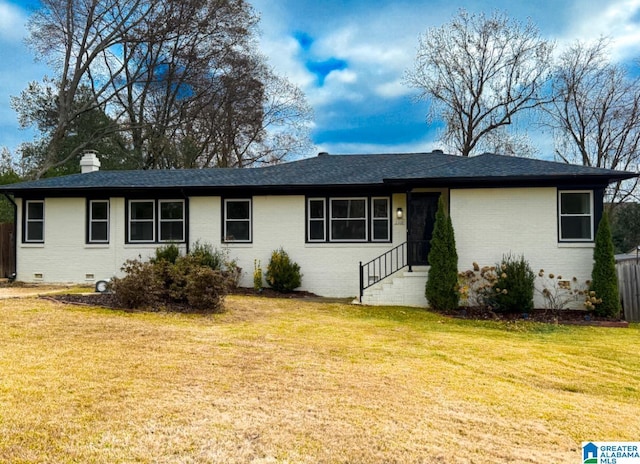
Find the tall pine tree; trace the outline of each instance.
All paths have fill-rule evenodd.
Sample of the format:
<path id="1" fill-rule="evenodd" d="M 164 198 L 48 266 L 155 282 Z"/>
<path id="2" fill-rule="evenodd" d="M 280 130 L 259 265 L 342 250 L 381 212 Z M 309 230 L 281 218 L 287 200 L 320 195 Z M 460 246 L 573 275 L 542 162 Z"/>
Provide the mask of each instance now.
<path id="1" fill-rule="evenodd" d="M 459 294 L 457 289 L 458 277 L 457 263 L 458 259 L 456 249 L 454 231 L 451 219 L 445 212 L 445 204 L 441 194 L 439 200 L 428 259 L 430 266 L 425 290 L 425 294 L 429 304 L 433 309 L 442 310 L 451 310 L 458 307 L 459 299 Z"/>
<path id="2" fill-rule="evenodd" d="M 599 316 L 606 317 L 619 317 L 621 310 L 621 306 L 619 298 L 615 262 L 614 250 L 607 212 L 605 211 L 599 224 L 595 240 L 594 257 L 594 264 L 592 272 L 592 278 L 590 290 L 595 292 L 595 296 L 602 301 L 596 305 L 595 313 Z"/>

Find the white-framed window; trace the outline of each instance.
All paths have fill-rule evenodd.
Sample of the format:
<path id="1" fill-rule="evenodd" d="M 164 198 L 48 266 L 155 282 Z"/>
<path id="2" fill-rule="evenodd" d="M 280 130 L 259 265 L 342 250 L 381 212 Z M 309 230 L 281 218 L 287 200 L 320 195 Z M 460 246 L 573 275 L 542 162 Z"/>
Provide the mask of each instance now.
<path id="1" fill-rule="evenodd" d="M 382 241 L 386 242 L 390 240 L 390 226 L 391 222 L 390 217 L 390 202 L 388 197 L 375 197 L 371 199 L 371 208 L 372 224 L 371 228 L 372 232 L 372 241 Z"/>
<path id="2" fill-rule="evenodd" d="M 155 242 L 155 200 L 129 200 L 128 217 L 128 241 L 136 243 L 139 242 Z"/>
<path id="3" fill-rule="evenodd" d="M 558 199 L 559 203 L 558 209 L 559 213 L 559 241 L 594 241 L 594 215 L 593 192 L 589 190 L 571 191 L 559 191 Z"/>
<path id="4" fill-rule="evenodd" d="M 44 243 L 44 200 L 28 200 L 25 202 L 24 241 L 30 243 Z"/>
<path id="5" fill-rule="evenodd" d="M 309 242 L 322 242 L 326 241 L 326 198 L 309 198 L 307 202 L 307 238 Z"/>
<path id="6" fill-rule="evenodd" d="M 330 237 L 330 241 L 343 241 L 347 242 L 362 241 L 367 241 L 368 237 L 367 232 L 367 198 L 330 198 L 329 202 Z"/>
<path id="7" fill-rule="evenodd" d="M 185 235 L 185 204 L 184 200 L 158 200 L 159 234 L 159 242 L 183 242 Z"/>
<path id="8" fill-rule="evenodd" d="M 224 206 L 223 237 L 225 242 L 241 242 L 248 243 L 252 241 L 252 204 L 251 199 L 224 199 Z"/>
<path id="9" fill-rule="evenodd" d="M 90 200 L 88 207 L 88 243 L 109 243 L 109 200 Z"/>

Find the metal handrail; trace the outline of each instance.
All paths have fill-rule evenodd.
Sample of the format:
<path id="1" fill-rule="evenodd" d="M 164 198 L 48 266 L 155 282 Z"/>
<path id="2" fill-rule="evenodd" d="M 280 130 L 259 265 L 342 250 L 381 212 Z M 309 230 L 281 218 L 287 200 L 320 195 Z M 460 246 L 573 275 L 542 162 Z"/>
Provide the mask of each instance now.
<path id="1" fill-rule="evenodd" d="M 404 268 L 408 266 L 407 255 L 407 242 L 405 242 L 364 264 L 360 261 L 360 301 L 362 301 L 364 290 Z"/>

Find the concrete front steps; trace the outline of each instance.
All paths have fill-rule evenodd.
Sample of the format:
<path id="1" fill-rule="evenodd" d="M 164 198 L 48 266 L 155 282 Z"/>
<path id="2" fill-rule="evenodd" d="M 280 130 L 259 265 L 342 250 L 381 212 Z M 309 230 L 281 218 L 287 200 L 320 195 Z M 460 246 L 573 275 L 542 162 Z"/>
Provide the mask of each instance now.
<path id="1" fill-rule="evenodd" d="M 425 295 L 425 286 L 428 274 L 428 266 L 414 266 L 411 273 L 406 268 L 364 290 L 364 294 L 361 303 L 367 305 L 393 305 L 419 307 L 427 307 L 427 301 Z"/>

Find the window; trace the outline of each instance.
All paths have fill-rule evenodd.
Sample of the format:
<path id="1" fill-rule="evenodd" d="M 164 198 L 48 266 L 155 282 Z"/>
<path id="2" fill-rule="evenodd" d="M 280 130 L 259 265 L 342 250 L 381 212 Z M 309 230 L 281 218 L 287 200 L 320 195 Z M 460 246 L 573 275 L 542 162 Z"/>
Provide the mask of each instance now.
<path id="1" fill-rule="evenodd" d="M 372 206 L 371 205 L 372 217 L 372 241 L 390 241 L 390 215 L 389 198 L 374 198 L 371 200 Z"/>
<path id="2" fill-rule="evenodd" d="M 317 198 L 312 197 L 307 199 L 306 217 L 307 225 L 307 242 L 311 243 L 318 242 L 391 242 L 391 198 L 387 197 Z"/>
<path id="3" fill-rule="evenodd" d="M 362 198 L 332 198 L 330 201 L 330 241 L 367 241 L 367 210 L 366 199 Z"/>
<path id="4" fill-rule="evenodd" d="M 229 242 L 251 242 L 251 199 L 226 199 L 224 202 L 224 229 L 223 233 L 224 241 Z"/>
<path id="5" fill-rule="evenodd" d="M 184 241 L 185 232 L 184 209 L 184 201 L 180 200 L 159 200 L 159 241 L 164 242 L 180 242 Z"/>
<path id="6" fill-rule="evenodd" d="M 593 214 L 593 193 L 590 191 L 561 191 L 559 194 L 559 235 L 560 241 L 593 241 L 593 225 L 594 221 Z"/>
<path id="7" fill-rule="evenodd" d="M 155 202 L 152 200 L 129 200 L 129 216 L 128 220 L 129 228 L 129 242 L 151 242 L 155 241 Z"/>
<path id="8" fill-rule="evenodd" d="M 24 224 L 25 230 L 24 234 L 25 242 L 33 242 L 40 243 L 44 242 L 44 201 L 26 201 L 25 208 L 25 220 Z"/>
<path id="9" fill-rule="evenodd" d="M 326 239 L 326 200 L 323 198 L 310 198 L 308 201 L 308 222 L 307 226 L 308 230 L 308 241 L 313 242 L 324 242 Z"/>
<path id="10" fill-rule="evenodd" d="M 109 200 L 90 200 L 88 210 L 88 243 L 109 243 Z"/>

